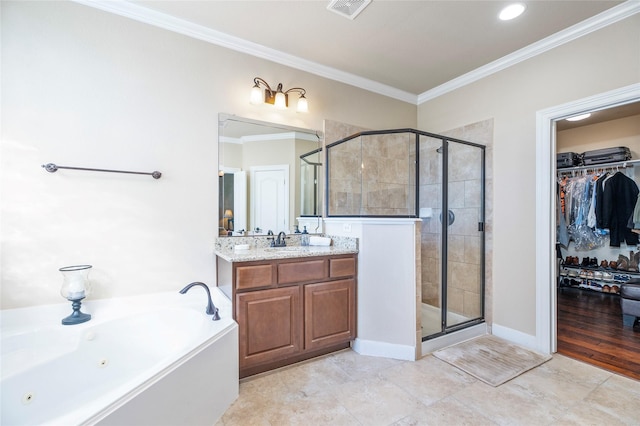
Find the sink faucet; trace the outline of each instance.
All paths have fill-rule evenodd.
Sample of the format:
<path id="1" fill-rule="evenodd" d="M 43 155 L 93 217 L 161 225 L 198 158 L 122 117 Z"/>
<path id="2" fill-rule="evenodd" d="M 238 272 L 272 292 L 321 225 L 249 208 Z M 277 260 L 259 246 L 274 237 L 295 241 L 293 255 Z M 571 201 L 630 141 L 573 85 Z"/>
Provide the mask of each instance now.
<path id="1" fill-rule="evenodd" d="M 214 306 L 211 296 L 210 291 L 207 285 L 201 282 L 194 282 L 189 284 L 179 291 L 180 294 L 186 294 L 189 289 L 195 286 L 202 286 L 206 291 L 208 299 L 208 302 L 206 310 L 206 314 L 213 315 L 212 320 L 215 321 L 219 320 L 220 318 L 218 311 L 218 308 Z"/>
<path id="2" fill-rule="evenodd" d="M 278 235 L 276 240 L 273 236 L 267 238 L 272 241 L 270 243 L 270 247 L 285 247 L 286 245 L 286 240 L 285 242 L 286 237 L 286 233 L 282 230 Z"/>

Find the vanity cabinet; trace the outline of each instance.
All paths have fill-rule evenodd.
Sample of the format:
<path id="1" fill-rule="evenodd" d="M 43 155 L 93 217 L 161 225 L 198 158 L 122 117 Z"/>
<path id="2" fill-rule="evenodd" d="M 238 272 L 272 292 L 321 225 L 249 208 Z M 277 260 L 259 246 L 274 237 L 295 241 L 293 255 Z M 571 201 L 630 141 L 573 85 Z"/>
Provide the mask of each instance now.
<path id="1" fill-rule="evenodd" d="M 233 315 L 239 326 L 240 377 L 244 377 L 345 348 L 349 347 L 350 343 L 356 336 L 356 293 L 357 259 L 355 254 L 342 255 L 279 259 L 234 263 L 230 264 L 234 304 Z"/>

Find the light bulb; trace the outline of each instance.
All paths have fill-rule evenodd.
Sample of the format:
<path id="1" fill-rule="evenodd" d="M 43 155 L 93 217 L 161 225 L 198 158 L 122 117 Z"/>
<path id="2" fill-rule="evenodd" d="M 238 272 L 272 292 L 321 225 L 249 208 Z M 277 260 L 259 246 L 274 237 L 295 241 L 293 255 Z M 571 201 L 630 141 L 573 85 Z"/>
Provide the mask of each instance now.
<path id="1" fill-rule="evenodd" d="M 263 97 L 263 92 L 261 88 L 260 88 L 258 84 L 254 85 L 251 91 L 251 95 L 250 100 L 251 104 L 255 104 L 256 105 L 261 104 L 264 102 Z"/>
<path id="2" fill-rule="evenodd" d="M 308 112 L 308 103 L 306 97 L 303 95 L 301 95 L 298 101 L 297 106 L 297 112 L 306 113 Z"/>
<path id="3" fill-rule="evenodd" d="M 279 109 L 286 109 L 286 98 L 284 93 L 282 92 L 277 92 L 275 96 L 275 101 L 274 106 Z"/>

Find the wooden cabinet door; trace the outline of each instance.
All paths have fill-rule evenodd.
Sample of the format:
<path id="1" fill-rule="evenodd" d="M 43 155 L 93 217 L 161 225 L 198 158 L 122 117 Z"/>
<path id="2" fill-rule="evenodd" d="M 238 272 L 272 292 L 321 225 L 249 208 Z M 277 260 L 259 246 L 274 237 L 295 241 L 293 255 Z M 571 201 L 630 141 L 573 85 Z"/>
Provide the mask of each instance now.
<path id="1" fill-rule="evenodd" d="M 344 280 L 304 285 L 305 305 L 305 350 L 311 350 L 348 341 L 354 339 L 356 334 L 356 320 L 355 279 Z"/>
<path id="2" fill-rule="evenodd" d="M 240 368 L 271 362 L 294 355 L 302 350 L 302 309 L 301 290 L 299 286 L 262 290 L 236 294 L 236 301 L 237 306 L 236 319 L 239 325 L 239 340 Z"/>

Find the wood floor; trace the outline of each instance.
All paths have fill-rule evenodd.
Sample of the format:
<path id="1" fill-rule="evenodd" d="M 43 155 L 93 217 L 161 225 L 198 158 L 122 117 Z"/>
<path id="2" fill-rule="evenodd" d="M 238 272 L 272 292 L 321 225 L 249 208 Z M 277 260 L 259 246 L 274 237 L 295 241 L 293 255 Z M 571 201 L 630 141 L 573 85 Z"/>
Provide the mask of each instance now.
<path id="1" fill-rule="evenodd" d="M 619 296 L 610 294 L 565 287 L 558 290 L 557 308 L 557 345 L 558 353 L 635 379 L 640 380 L 640 327 L 637 322 L 634 328 L 623 327 Z"/>

